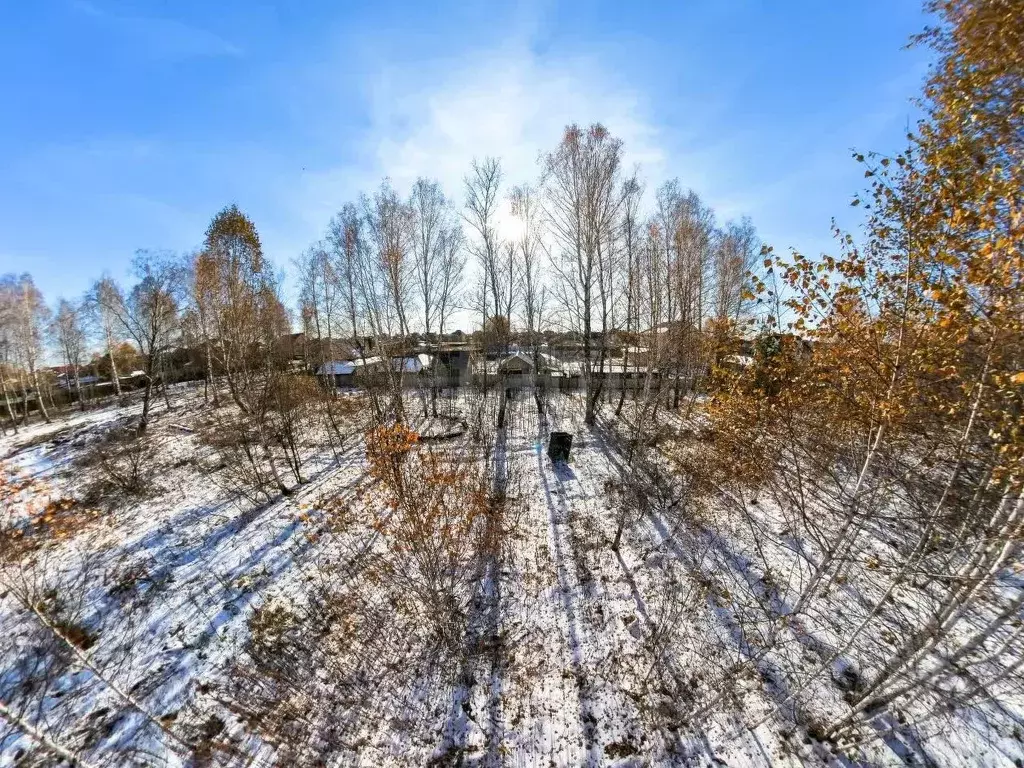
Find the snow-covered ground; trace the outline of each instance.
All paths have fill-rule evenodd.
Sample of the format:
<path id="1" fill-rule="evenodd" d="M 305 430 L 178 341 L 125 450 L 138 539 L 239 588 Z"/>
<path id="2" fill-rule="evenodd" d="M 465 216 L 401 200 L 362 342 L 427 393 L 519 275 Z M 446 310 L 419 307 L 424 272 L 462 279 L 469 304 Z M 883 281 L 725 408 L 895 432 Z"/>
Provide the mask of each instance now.
<path id="1" fill-rule="evenodd" d="M 0 439 L 3 469 L 21 485 L 6 498 L 3 525 L 28 525 L 49 511 L 56 521 L 28 530 L 26 545 L 7 557 L 0 586 L 0 701 L 93 765 L 471 765 L 556 766 L 600 765 L 1012 765 L 1024 755 L 1018 723 L 1023 701 L 1003 701 L 1003 712 L 943 713 L 933 727 L 905 728 L 848 756 L 811 737 L 806 725 L 842 712 L 842 689 L 825 677 L 807 684 L 814 696 L 790 687 L 842 643 L 843 618 L 824 611 L 793 627 L 779 619 L 788 609 L 764 563 L 781 573 L 792 565 L 793 551 L 779 545 L 777 510 L 762 501 L 756 526 L 668 500 L 650 499 L 625 528 L 618 552 L 611 547 L 624 506 L 621 477 L 627 471 L 610 405 L 594 427 L 585 426 L 578 397 L 557 396 L 543 421 L 530 394 L 509 401 L 505 429 L 474 433 L 474 417 L 494 425 L 499 402 L 464 390 L 446 420 L 422 423 L 454 450 L 472 450 L 506 494 L 499 556 L 479 571 L 460 649 L 437 648 L 420 620 L 402 611 L 402 597 L 375 577 L 385 503 L 368 470 L 362 436 L 365 415 L 358 408 L 344 426 L 349 437 L 336 453 L 311 437 L 302 447 L 304 482 L 289 496 L 258 503 L 231 491 L 200 433 L 213 422 L 199 392 L 181 390 L 170 412 L 158 403 L 148 438 L 158 449 L 154 487 L 148 495 L 111 504 L 89 495 L 96 470 L 81 461 L 104 432 L 135 417 L 134 407 L 86 412 Z M 0 725 L 0 765 L 49 764 L 53 761 L 15 725 Z M 574 433 L 571 461 L 554 466 L 545 453 L 550 430 Z M 73 654 L 25 606 L 36 601 L 64 635 L 85 632 Z M 870 596 L 870 585 L 853 582 L 837 604 Z"/>

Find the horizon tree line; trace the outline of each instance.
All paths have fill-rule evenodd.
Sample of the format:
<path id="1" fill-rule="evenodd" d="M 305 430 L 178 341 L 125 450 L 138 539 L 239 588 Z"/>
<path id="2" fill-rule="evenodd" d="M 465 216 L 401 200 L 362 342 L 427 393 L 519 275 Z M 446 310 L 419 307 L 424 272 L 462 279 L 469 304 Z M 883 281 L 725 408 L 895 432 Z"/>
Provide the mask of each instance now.
<path id="1" fill-rule="evenodd" d="M 344 204 L 326 226 L 325 235 L 293 260 L 299 305 L 290 314 L 281 300 L 281 279 L 263 253 L 255 223 L 233 204 L 217 214 L 195 252 L 138 251 L 132 263 L 133 284 L 124 287 L 105 273 L 77 301 L 61 297 L 52 311 L 28 274 L 3 276 L 0 286 L 0 388 L 7 422 L 13 429 L 28 419 L 32 402 L 46 421 L 55 401 L 43 374 L 46 360 L 59 360 L 80 408 L 86 407 L 80 374 L 87 365 L 107 367 L 114 393 L 120 397 L 122 377 L 116 352 L 126 341 L 135 348 L 145 382 L 140 430 L 145 430 L 154 384 L 164 383 L 172 351 L 191 346 L 215 404 L 221 401 L 213 377 L 222 375 L 232 402 L 245 413 L 251 408 L 244 397 L 267 364 L 251 361 L 255 349 L 269 350 L 296 326 L 315 340 L 311 365 L 317 369 L 336 356 L 335 341 L 345 340 L 354 356 L 367 358 L 366 339 L 374 339 L 381 357 L 404 354 L 412 334 L 422 334 L 429 344 L 449 331 L 456 312 L 477 317 L 486 358 L 509 353 L 514 339 L 531 348 L 535 372 L 539 366 L 541 334 L 554 329 L 579 343 L 588 423 L 592 423 L 609 363 L 609 335 L 619 332 L 627 338 L 657 330 L 646 364 L 672 372 L 671 407 L 679 407 L 681 391 L 697 386 L 710 364 L 701 337 L 709 320 L 737 323 L 742 318 L 760 243 L 748 218 L 717 226 L 714 211 L 694 192 L 671 180 L 658 188 L 650 211 L 644 211 L 644 186 L 637 173 L 624 170 L 624 144 L 599 123 L 586 127 L 568 125 L 556 147 L 540 157 L 537 181 L 508 188 L 499 158 L 474 159 L 464 180 L 461 205 L 434 180 L 420 176 L 403 197 L 386 178 L 376 191 Z M 401 419 L 401 370 L 384 365 L 389 402 L 374 402 L 380 416 L 389 411 Z M 429 406 L 436 415 L 438 386 L 435 372 Z"/>

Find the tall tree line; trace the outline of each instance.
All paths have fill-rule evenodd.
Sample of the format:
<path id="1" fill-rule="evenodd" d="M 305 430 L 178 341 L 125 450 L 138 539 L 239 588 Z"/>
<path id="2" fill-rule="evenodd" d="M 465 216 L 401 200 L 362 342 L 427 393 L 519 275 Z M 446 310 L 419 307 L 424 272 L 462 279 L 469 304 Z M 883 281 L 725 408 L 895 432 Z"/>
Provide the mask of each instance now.
<path id="1" fill-rule="evenodd" d="M 386 362 L 409 351 L 409 337 L 422 334 L 430 353 L 459 313 L 469 313 L 480 329 L 485 359 L 507 355 L 515 340 L 532 350 L 535 371 L 541 365 L 539 348 L 545 333 L 556 332 L 576 344 L 590 422 L 602 397 L 613 336 L 631 339 L 647 351 L 632 360 L 672 374 L 666 405 L 679 406 L 680 393 L 698 385 L 708 366 L 701 333 L 711 317 L 736 323 L 744 315 L 747 280 L 760 245 L 748 219 L 717 227 L 712 209 L 695 193 L 670 180 L 656 191 L 651 207 L 645 206 L 642 180 L 624 170 L 624 145 L 602 125 L 568 126 L 555 148 L 541 156 L 536 182 L 506 188 L 504 168 L 496 157 L 472 161 L 458 202 L 435 179 L 418 178 L 404 197 L 386 179 L 376 191 L 342 206 L 320 239 L 294 260 L 299 302 L 296 315 L 306 336 L 305 360 L 314 370 L 337 358 L 382 358 L 381 374 L 391 395 L 374 401 L 378 416 L 404 418 L 401 391 L 404 369 Z M 126 341 L 135 348 L 145 383 L 140 430 L 145 430 L 155 386 L 165 382 L 173 350 L 188 347 L 216 405 L 226 395 L 245 414 L 254 407 L 248 399 L 265 371 L 268 350 L 292 329 L 293 321 L 279 299 L 281 280 L 265 256 L 254 223 L 236 206 L 228 206 L 213 218 L 202 243 L 191 255 L 141 251 L 132 264 L 133 284 L 124 287 L 109 276 L 99 278 L 79 301 L 60 299 L 52 312 L 28 275 L 6 275 L 0 287 L 0 394 L 7 424 L 14 428 L 36 411 L 47 420 L 54 401 L 44 362 L 59 360 L 66 372 L 66 386 L 85 408 L 81 379 L 86 366 L 108 371 L 113 393 L 120 395 L 124 375 L 117 351 Z M 429 408 L 436 414 L 439 377 L 434 368 Z M 501 373 L 493 361 L 483 369 L 485 386 L 490 372 Z"/>

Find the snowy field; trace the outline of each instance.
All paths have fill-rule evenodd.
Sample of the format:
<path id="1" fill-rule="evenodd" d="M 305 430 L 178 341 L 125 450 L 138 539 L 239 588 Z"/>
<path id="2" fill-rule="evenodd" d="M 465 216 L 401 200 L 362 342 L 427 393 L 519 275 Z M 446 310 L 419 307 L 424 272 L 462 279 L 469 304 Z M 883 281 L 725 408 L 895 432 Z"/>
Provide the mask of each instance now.
<path id="1" fill-rule="evenodd" d="M 847 752 L 817 739 L 813 723 L 843 712 L 843 657 L 823 677 L 810 674 L 844 645 L 844 632 L 875 595 L 867 569 L 797 621 L 789 621 L 784 582 L 797 548 L 768 498 L 754 504 L 754 519 L 731 514 L 725 501 L 689 499 L 657 450 L 646 459 L 668 478 L 637 505 L 623 488 L 627 465 L 612 402 L 589 428 L 577 397 L 557 396 L 541 420 L 531 394 L 510 400 L 504 430 L 494 430 L 498 399 L 465 392 L 447 406 L 467 428 L 448 431 L 419 422 L 422 429 L 443 436 L 435 445 L 471 456 L 502 500 L 494 549 L 470 559 L 472 592 L 458 642 L 438 644 L 403 590 L 381 575 L 387 505 L 369 469 L 364 443 L 366 408 L 351 408 L 340 449 L 326 449 L 313 433 L 300 446 L 303 480 L 290 495 L 264 501 L 236 493 L 202 435 L 214 421 L 200 391 L 180 390 L 170 411 L 157 404 L 148 439 L 155 448 L 151 488 L 136 497 L 108 499 L 95 489 L 96 467 L 87 462 L 91 449 L 108 430 L 130 423 L 137 409 L 111 407 L 32 426 L 0 440 L 7 485 L 2 522 L 7 536 L 0 589 L 0 701 L 91 765 L 437 765 L 522 766 L 1019 765 L 1024 752 L 1020 722 L 1024 702 L 1010 691 L 998 707 L 943 711 L 932 700 L 906 703 L 907 728 L 894 721 L 886 735 Z M 55 764 L 22 729 L 0 719 L 0 766 Z M 545 453 L 551 429 L 574 433 L 571 461 L 554 466 Z M 666 447 L 690 439 L 675 413 L 663 419 Z M 863 544 L 866 559 L 896 533 L 881 529 Z M 626 520 L 618 551 L 612 547 L 619 521 Z M 417 400 L 407 406 L 415 429 Z"/>

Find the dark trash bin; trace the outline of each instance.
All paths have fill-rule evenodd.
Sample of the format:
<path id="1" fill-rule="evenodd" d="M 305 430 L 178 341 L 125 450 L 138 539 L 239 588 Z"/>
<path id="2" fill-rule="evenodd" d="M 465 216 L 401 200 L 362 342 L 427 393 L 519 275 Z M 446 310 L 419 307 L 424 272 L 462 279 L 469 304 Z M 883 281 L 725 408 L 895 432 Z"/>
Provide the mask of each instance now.
<path id="1" fill-rule="evenodd" d="M 565 432 L 556 432 L 551 432 L 549 441 L 548 454 L 551 461 L 568 461 L 572 444 L 572 434 Z"/>

